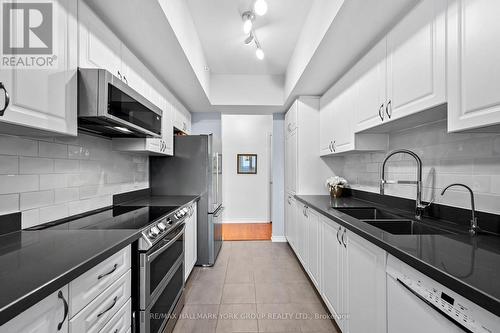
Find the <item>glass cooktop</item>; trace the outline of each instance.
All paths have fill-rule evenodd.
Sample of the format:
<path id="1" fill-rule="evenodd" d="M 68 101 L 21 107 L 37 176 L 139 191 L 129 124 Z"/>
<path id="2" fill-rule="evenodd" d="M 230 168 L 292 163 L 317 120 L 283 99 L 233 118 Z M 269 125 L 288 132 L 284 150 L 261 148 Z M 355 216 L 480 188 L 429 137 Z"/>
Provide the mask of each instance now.
<path id="1" fill-rule="evenodd" d="M 154 221 L 167 215 L 168 215 L 180 207 L 178 206 L 117 206 L 100 212 L 63 223 L 47 227 L 47 229 L 138 229 L 142 229 Z"/>

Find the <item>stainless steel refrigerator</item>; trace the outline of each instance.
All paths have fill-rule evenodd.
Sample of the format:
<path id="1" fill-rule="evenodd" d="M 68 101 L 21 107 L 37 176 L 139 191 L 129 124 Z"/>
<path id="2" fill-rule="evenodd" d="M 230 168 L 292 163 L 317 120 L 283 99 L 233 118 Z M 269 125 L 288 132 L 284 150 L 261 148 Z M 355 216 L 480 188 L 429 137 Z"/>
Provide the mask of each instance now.
<path id="1" fill-rule="evenodd" d="M 214 139 L 213 135 L 195 135 L 191 136 L 174 136 L 174 157 L 150 157 L 150 186 L 152 190 L 152 195 L 200 195 L 202 199 L 198 202 L 197 245 L 197 265 L 213 266 L 222 245 L 222 156 L 220 152 L 220 144 Z"/>

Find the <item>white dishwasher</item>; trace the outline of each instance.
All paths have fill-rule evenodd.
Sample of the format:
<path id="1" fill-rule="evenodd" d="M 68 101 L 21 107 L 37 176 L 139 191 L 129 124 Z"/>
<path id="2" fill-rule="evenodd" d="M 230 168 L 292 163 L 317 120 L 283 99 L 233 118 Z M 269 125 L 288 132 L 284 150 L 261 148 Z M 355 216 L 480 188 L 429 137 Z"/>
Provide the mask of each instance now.
<path id="1" fill-rule="evenodd" d="M 488 311 L 483 309 L 414 269 L 390 255 L 387 262 L 387 301 L 388 333 L 419 333 L 424 332 L 435 333 L 475 332 L 486 333 L 500 332 L 500 318 Z"/>

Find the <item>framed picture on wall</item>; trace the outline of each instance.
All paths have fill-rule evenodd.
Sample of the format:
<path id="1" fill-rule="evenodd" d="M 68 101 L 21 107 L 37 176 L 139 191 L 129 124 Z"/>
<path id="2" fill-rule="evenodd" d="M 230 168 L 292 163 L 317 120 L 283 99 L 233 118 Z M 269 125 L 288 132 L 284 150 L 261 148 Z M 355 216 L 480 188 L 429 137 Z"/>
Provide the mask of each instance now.
<path id="1" fill-rule="evenodd" d="M 255 154 L 237 154 L 237 173 L 240 174 L 257 174 L 257 155 Z"/>

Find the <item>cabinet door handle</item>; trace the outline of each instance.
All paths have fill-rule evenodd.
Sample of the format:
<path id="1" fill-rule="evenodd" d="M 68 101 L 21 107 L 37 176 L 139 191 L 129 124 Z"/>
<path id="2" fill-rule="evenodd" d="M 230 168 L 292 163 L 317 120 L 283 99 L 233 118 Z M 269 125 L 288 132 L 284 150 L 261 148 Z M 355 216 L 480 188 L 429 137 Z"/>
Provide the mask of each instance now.
<path id="1" fill-rule="evenodd" d="M 106 309 L 98 314 L 97 313 L 97 318 L 99 318 L 107 312 L 111 310 L 116 304 L 117 302 L 117 297 L 119 296 L 115 296 L 113 300 L 113 303 Z"/>
<path id="2" fill-rule="evenodd" d="M 288 196 L 288 200 L 287 200 L 289 205 L 291 205 L 291 198 L 292 197 Z"/>
<path id="3" fill-rule="evenodd" d="M 340 244 L 338 245 L 342 245 L 340 240 L 339 237 L 339 233 L 341 230 L 341 228 L 340 225 L 337 231 L 337 235 L 336 235 L 338 243 Z"/>
<path id="4" fill-rule="evenodd" d="M 118 69 L 117 74 L 120 80 L 123 80 L 123 78 L 119 70 Z"/>
<path id="5" fill-rule="evenodd" d="M 99 275 L 97 279 L 99 280 L 111 274 L 115 271 L 116 271 L 116 270 L 118 266 L 118 264 L 114 264 L 113 268 L 108 272 L 103 274 Z"/>
<path id="6" fill-rule="evenodd" d="M 344 227 L 343 233 L 341 239 L 342 241 L 342 243 L 346 249 L 347 245 L 345 242 L 344 237 L 346 233 L 346 229 Z"/>
<path id="7" fill-rule="evenodd" d="M 381 120 L 382 122 L 384 119 L 384 114 L 383 112 L 384 108 L 384 104 L 383 102 L 379 108 L 378 113 Z"/>
<path id="8" fill-rule="evenodd" d="M 67 317 L 68 313 L 68 304 L 61 290 L 58 293 L 58 298 L 62 300 L 63 301 L 64 309 L 64 314 L 63 319 L 59 324 L 58 322 L 57 330 L 60 331 Z"/>
<path id="9" fill-rule="evenodd" d="M 333 152 L 336 152 L 336 140 L 334 140 L 332 144 L 332 146 Z"/>
<path id="10" fill-rule="evenodd" d="M 392 116 L 392 100 L 389 100 L 386 106 L 386 113 L 389 118 L 390 120 Z"/>
<path id="11" fill-rule="evenodd" d="M 123 79 L 128 86 L 128 81 L 125 75 L 123 75 Z"/>
<path id="12" fill-rule="evenodd" d="M 307 210 L 308 212 L 308 208 L 306 205 L 304 208 L 304 216 L 307 217 L 308 217 Z"/>
<path id="13" fill-rule="evenodd" d="M 0 82 L 0 90 L 3 90 L 4 94 L 4 106 L 0 111 L 0 116 L 3 116 L 5 111 L 9 105 L 10 101 L 10 97 L 3 83 L 4 82 Z"/>

